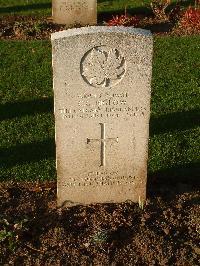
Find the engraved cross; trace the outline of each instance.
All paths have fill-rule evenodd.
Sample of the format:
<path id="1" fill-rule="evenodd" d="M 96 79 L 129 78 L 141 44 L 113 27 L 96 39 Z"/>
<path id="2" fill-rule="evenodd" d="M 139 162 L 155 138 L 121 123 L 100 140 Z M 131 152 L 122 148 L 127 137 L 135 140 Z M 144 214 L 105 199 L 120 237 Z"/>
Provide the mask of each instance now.
<path id="1" fill-rule="evenodd" d="M 87 144 L 89 144 L 91 142 L 100 142 L 101 144 L 101 165 L 99 166 L 105 166 L 106 164 L 106 158 L 105 154 L 106 150 L 106 143 L 110 141 L 118 142 L 118 137 L 116 138 L 106 138 L 106 132 L 105 127 L 106 129 L 105 123 L 100 123 L 101 129 L 101 138 L 99 139 L 91 139 L 87 138 Z"/>

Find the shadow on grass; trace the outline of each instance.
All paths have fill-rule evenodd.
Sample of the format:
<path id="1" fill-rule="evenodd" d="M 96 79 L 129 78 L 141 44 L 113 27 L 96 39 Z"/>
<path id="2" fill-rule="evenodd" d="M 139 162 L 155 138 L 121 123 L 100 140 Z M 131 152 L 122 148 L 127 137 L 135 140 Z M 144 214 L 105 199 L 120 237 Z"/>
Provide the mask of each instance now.
<path id="1" fill-rule="evenodd" d="M 98 12 L 98 22 L 100 23 L 108 20 L 112 18 L 112 16 L 119 15 L 124 15 L 125 13 L 125 9 L 118 9 L 114 10 L 102 11 Z M 150 8 L 146 7 L 137 7 L 135 8 L 128 8 L 127 10 L 127 14 L 130 15 L 137 15 L 148 16 L 152 15 L 152 12 Z"/>
<path id="2" fill-rule="evenodd" d="M 0 121 L 7 119 L 11 119 L 17 117 L 21 117 L 27 115 L 33 115 L 39 113 L 44 113 L 53 112 L 53 98 L 51 97 L 52 98 L 48 98 L 36 99 L 31 101 L 27 101 L 11 103 L 7 103 L 3 105 L 0 106 Z"/>
<path id="3" fill-rule="evenodd" d="M 173 113 L 161 115 L 157 117 L 152 116 L 150 120 L 150 136 L 152 136 L 156 134 L 160 134 L 171 131 L 176 130 L 183 130 L 193 128 L 200 125 L 200 111 L 199 109 L 195 109 L 193 110 Z"/>
<path id="4" fill-rule="evenodd" d="M 183 0 L 177 3 L 176 1 L 170 4 L 169 7 L 172 8 L 176 6 L 177 4 L 181 6 L 181 7 L 185 7 L 194 6 L 195 4 L 195 0 Z"/>
<path id="5" fill-rule="evenodd" d="M 9 168 L 14 166 L 16 165 L 20 165 L 26 163 L 37 162 L 41 160 L 52 158 L 55 158 L 55 143 L 54 139 L 48 139 L 40 142 L 36 142 L 25 144 L 15 145 L 17 146 L 1 149 L 0 150 L 0 156 L 1 166 L 5 168 Z"/>
<path id="6" fill-rule="evenodd" d="M 23 11 L 28 11 L 40 9 L 44 9 L 51 8 L 51 3 L 42 3 L 38 4 L 34 4 L 26 5 L 16 6 L 4 7 L 0 7 L 0 13 L 15 13 Z"/>
<path id="7" fill-rule="evenodd" d="M 200 186 L 200 164 L 197 162 L 180 165 L 177 165 L 173 167 L 160 170 L 158 172 L 150 173 L 148 177 L 147 188 L 147 197 L 150 198 L 156 196 L 166 197 L 167 198 L 174 197 L 175 195 L 193 191 L 198 190 Z M 55 143 L 54 139 L 49 139 L 44 141 L 26 144 L 17 145 L 17 146 L 9 148 L 0 149 L 0 155 L 1 167 L 9 169 L 13 167 L 13 166 L 25 164 L 33 162 L 38 162 L 45 159 L 55 159 Z M 40 166 L 42 167 L 42 162 Z"/>
<path id="8" fill-rule="evenodd" d="M 173 197 L 177 194 L 180 194 L 197 190 L 199 190 L 200 186 L 200 163 L 196 162 L 192 163 L 190 163 L 181 165 L 177 165 L 173 167 L 160 170 L 156 172 L 152 173 L 150 173 L 148 177 L 147 188 L 147 197 L 161 196 L 162 197 Z"/>
<path id="9" fill-rule="evenodd" d="M 161 115 L 157 117 L 152 116 L 150 122 L 150 136 L 157 134 L 161 134 L 167 132 L 175 130 L 183 130 L 193 128 L 200 124 L 200 109 L 195 109 L 193 110 L 173 113 Z M 0 121 L 8 119 L 12 119 L 16 117 L 18 118 L 27 115 L 32 115 L 40 113 L 46 113 L 53 112 L 53 97 L 48 98 L 36 99 L 31 101 L 27 101 L 11 103 L 7 103 L 0 106 Z"/>
<path id="10" fill-rule="evenodd" d="M 181 186 L 185 189 L 193 189 L 193 185 L 197 184 L 197 180 L 200 170 L 200 166 L 196 163 L 190 163 L 192 164 L 177 165 L 171 168 L 161 170 L 158 172 L 150 173 L 148 181 L 148 194 L 153 195 L 166 193 L 169 194 L 175 190 L 182 190 L 176 186 Z M 1 166 L 5 168 L 10 168 L 14 166 L 32 162 L 38 162 L 41 160 L 52 158 L 53 160 L 55 157 L 55 143 L 54 139 L 48 139 L 43 141 L 17 145 L 13 147 L 5 148 L 0 149 L 0 154 Z M 156 117 L 152 116 L 150 123 L 150 136 L 167 132 L 194 128 L 199 125 L 200 110 L 196 109 L 190 111 L 171 113 L 173 114 L 167 114 Z M 27 115 L 33 115 L 39 113 L 48 113 L 53 111 L 53 98 L 45 98 L 43 99 L 38 99 L 30 101 L 12 103 L 8 103 L 0 106 L 1 120 L 6 119 L 10 119 Z"/>

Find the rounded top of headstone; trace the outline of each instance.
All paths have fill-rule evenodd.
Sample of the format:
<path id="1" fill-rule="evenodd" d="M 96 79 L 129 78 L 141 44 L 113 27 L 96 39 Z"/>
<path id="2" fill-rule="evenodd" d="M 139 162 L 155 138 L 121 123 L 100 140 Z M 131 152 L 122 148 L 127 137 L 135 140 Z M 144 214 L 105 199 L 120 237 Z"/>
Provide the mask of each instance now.
<path id="1" fill-rule="evenodd" d="M 117 26 L 89 26 L 91 27 L 87 27 L 75 28 L 57 32 L 51 34 L 51 40 L 54 40 L 62 38 L 74 36 L 79 35 L 87 34 L 104 33 L 121 33 L 135 35 L 140 35 L 148 37 L 150 37 L 152 36 L 151 31 L 138 28 L 131 27 Z"/>

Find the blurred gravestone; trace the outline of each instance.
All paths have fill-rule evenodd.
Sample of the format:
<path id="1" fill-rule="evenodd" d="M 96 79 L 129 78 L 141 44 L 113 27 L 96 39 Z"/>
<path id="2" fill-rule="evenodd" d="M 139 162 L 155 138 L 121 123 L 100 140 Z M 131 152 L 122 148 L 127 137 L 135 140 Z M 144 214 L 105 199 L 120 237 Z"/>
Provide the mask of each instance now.
<path id="1" fill-rule="evenodd" d="M 64 24 L 68 26 L 79 25 L 95 25 L 97 22 L 97 4 L 96 0 L 53 0 L 52 3 L 52 11 L 53 21 L 58 24 Z"/>
<path id="2" fill-rule="evenodd" d="M 55 103 L 56 137 L 57 163 L 58 187 L 58 204 L 86 204 L 98 202 L 120 202 L 128 200 L 136 202 L 146 200 L 146 187 L 149 129 L 152 59 L 153 42 L 151 33 L 147 30 L 119 27 L 89 27 L 87 28 L 73 29 L 52 34 L 53 56 L 53 72 Z"/>

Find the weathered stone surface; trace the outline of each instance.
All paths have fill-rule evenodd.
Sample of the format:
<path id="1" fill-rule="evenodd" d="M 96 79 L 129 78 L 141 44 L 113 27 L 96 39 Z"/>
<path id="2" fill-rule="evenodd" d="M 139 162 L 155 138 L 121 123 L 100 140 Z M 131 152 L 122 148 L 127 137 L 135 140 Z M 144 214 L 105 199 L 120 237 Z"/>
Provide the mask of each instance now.
<path id="1" fill-rule="evenodd" d="M 52 11 L 53 21 L 58 24 L 64 24 L 68 26 L 79 25 L 95 25 L 97 22 L 97 1 L 95 0 L 53 0 L 52 3 Z"/>
<path id="2" fill-rule="evenodd" d="M 150 105 L 151 87 L 152 58 L 153 42 L 151 33 L 145 30 L 120 27 L 86 27 L 88 28 L 73 29 L 52 34 L 53 56 L 53 73 L 55 101 L 56 138 L 58 186 L 58 204 L 86 204 L 98 202 L 120 202 L 128 200 L 136 202 L 145 200 L 146 194 L 147 165 L 148 149 Z"/>

